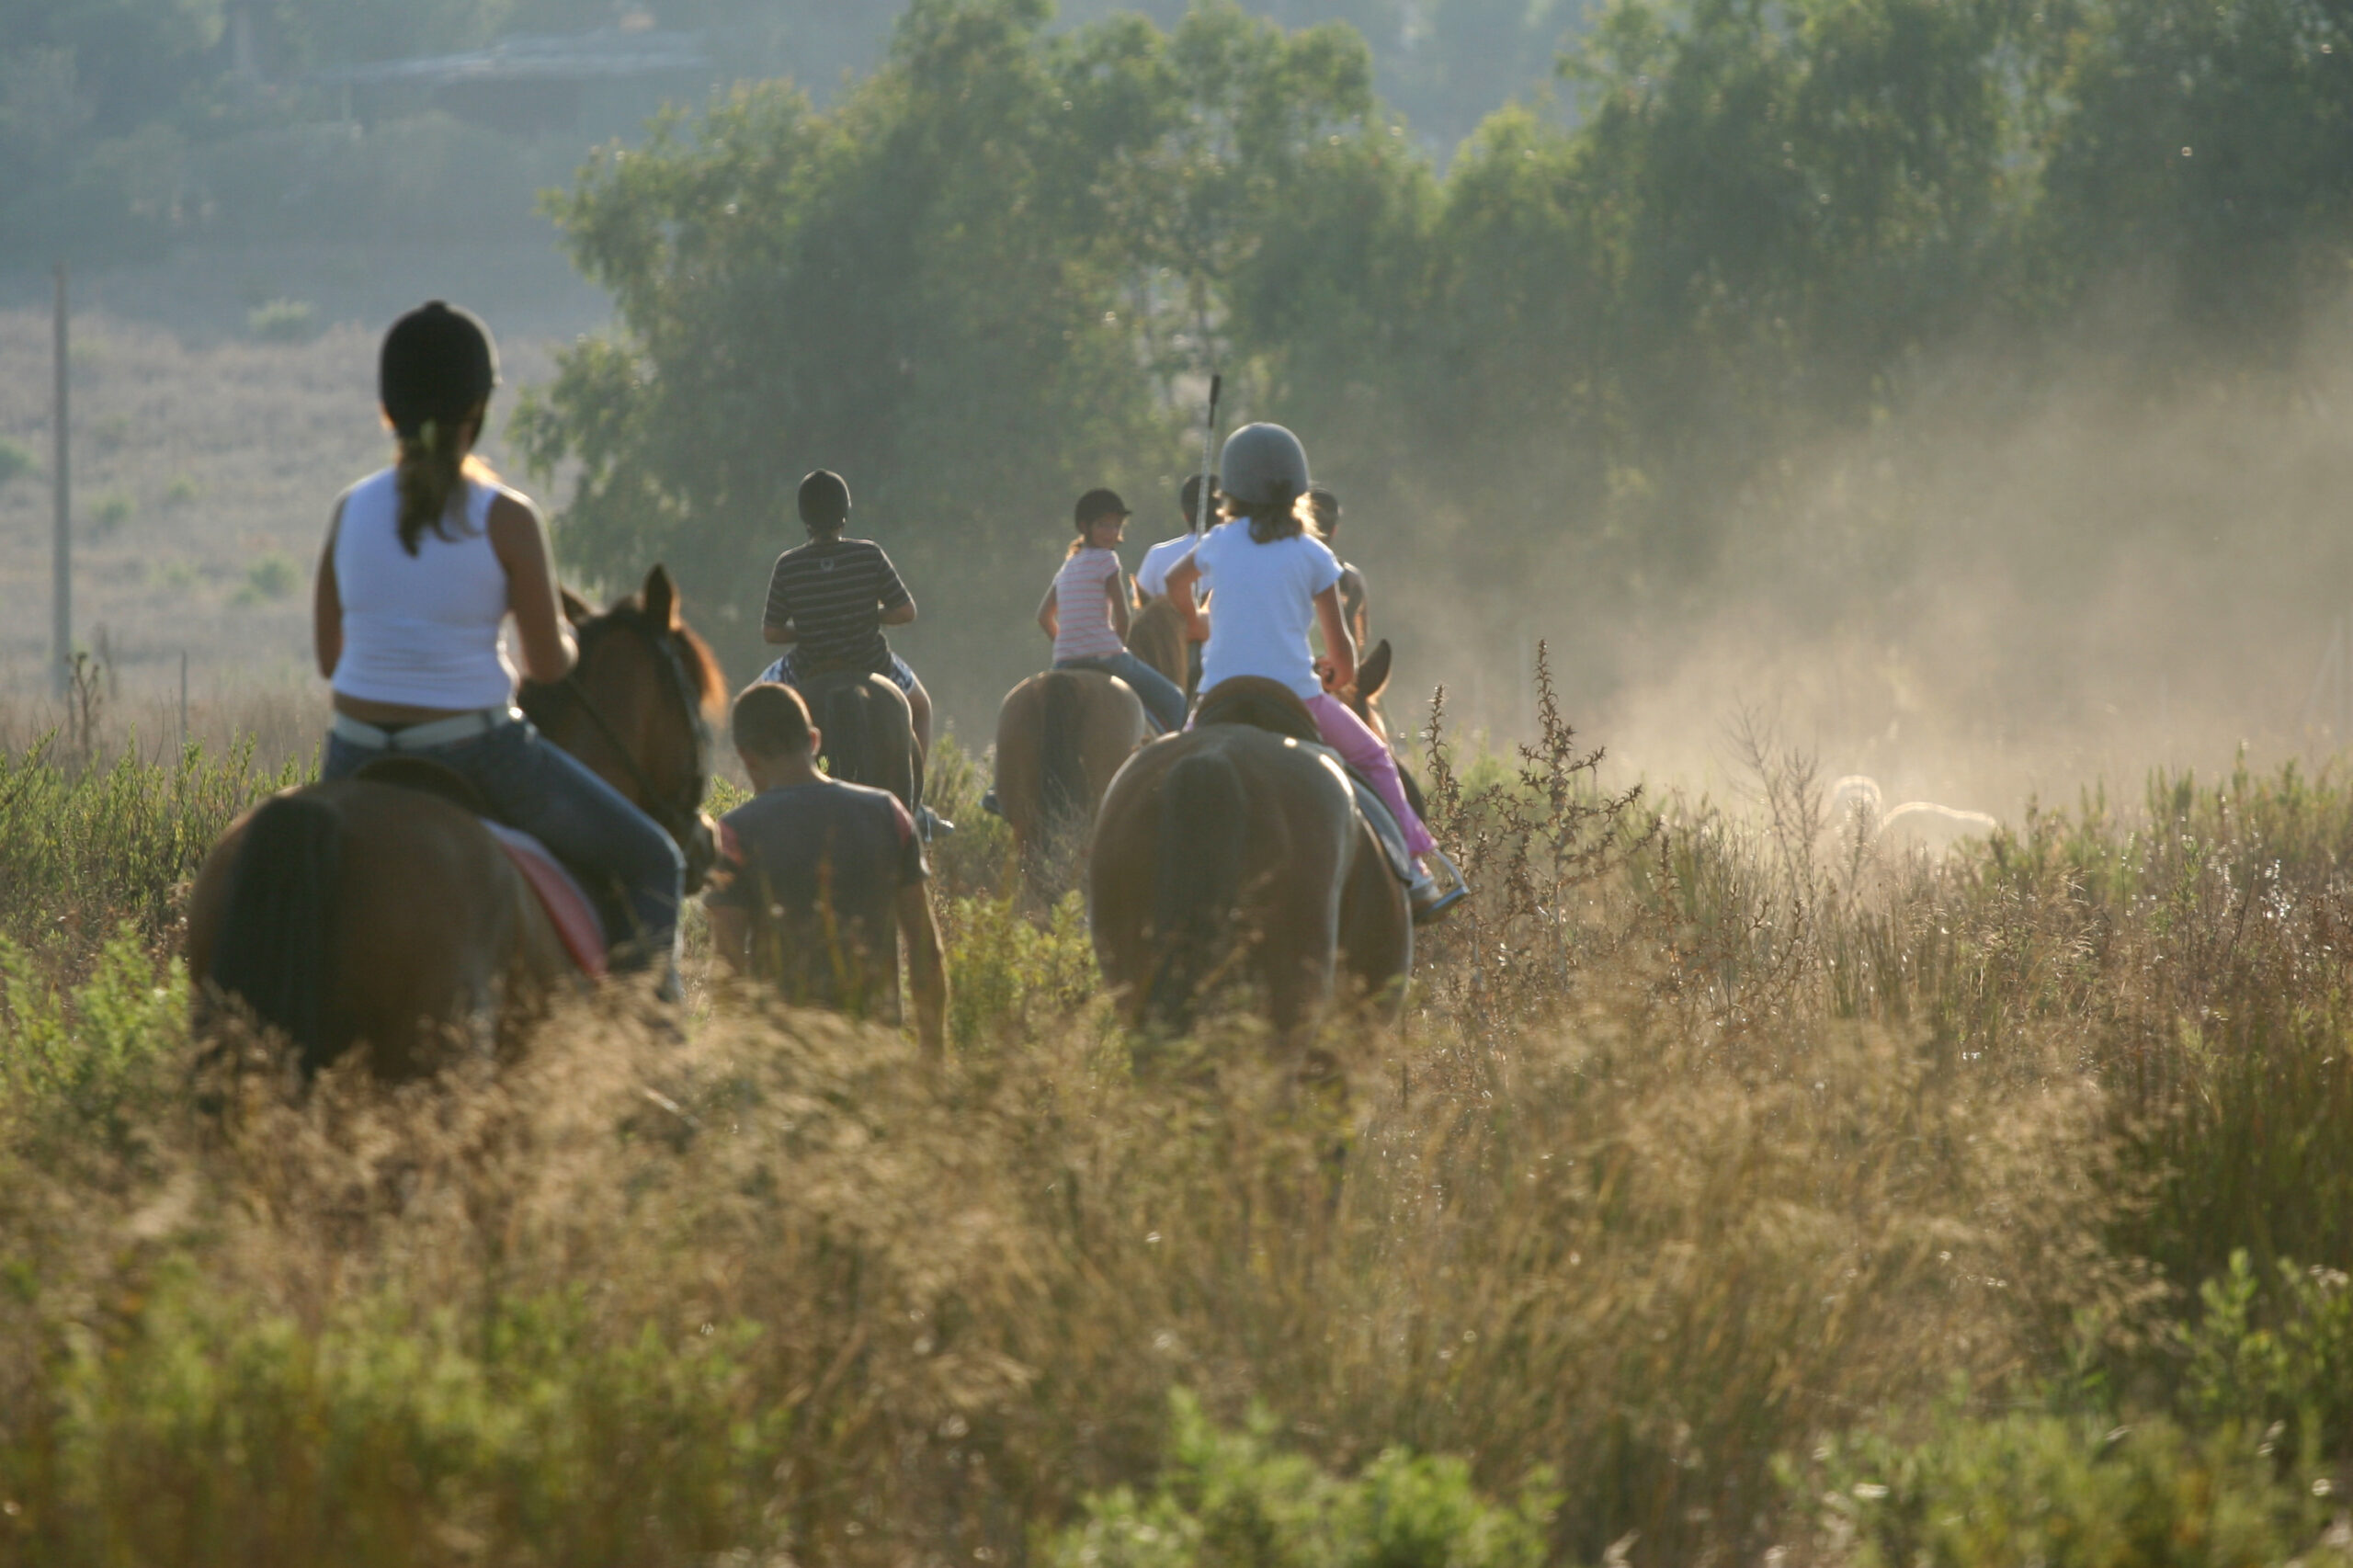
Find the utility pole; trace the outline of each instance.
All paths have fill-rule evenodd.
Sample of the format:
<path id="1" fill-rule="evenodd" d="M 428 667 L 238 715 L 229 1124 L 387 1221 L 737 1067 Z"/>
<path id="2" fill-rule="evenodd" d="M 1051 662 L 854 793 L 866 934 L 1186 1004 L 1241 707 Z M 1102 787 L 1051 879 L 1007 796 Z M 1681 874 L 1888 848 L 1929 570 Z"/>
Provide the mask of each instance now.
<path id="1" fill-rule="evenodd" d="M 53 685 L 60 698 L 67 692 L 72 665 L 71 492 L 69 411 L 68 270 L 62 259 L 55 265 L 53 460 Z"/>

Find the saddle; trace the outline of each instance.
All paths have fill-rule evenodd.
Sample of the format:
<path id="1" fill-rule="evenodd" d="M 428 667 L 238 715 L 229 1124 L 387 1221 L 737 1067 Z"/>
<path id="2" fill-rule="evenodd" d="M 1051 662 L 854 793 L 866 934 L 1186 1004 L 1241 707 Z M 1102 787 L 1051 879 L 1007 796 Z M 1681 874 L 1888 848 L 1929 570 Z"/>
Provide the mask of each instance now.
<path id="1" fill-rule="evenodd" d="M 607 924 L 580 879 L 537 838 L 498 819 L 475 786 L 462 775 L 436 760 L 415 755 L 392 754 L 371 761 L 355 771 L 354 778 L 420 791 L 444 800 L 480 820 L 538 898 L 570 957 L 586 976 L 601 979 L 608 971 Z"/>
<path id="2" fill-rule="evenodd" d="M 1392 869 L 1402 881 L 1412 881 L 1415 872 L 1413 858 L 1395 818 L 1367 780 L 1324 743 L 1312 713 L 1294 691 L 1278 681 L 1245 676 L 1226 680 L 1201 698 L 1192 723 L 1196 729 L 1213 724 L 1238 724 L 1267 732 L 1315 750 L 1338 764 L 1352 787 L 1358 810 L 1381 843 Z"/>

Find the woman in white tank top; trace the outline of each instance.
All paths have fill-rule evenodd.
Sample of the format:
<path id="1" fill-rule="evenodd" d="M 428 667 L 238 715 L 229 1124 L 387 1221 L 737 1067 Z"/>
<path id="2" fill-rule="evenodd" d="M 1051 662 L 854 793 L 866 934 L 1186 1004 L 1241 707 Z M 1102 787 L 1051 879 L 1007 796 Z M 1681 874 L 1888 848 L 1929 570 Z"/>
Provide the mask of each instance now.
<path id="1" fill-rule="evenodd" d="M 319 564 L 314 600 L 314 645 L 320 672 L 332 682 L 335 714 L 321 772 L 324 780 L 346 777 L 373 759 L 395 752 L 428 756 L 468 778 L 501 819 L 538 837 L 560 857 L 612 875 L 627 888 L 633 929 L 616 949 L 615 967 L 671 964 L 683 886 L 684 856 L 662 827 L 584 765 L 541 737 L 513 706 L 517 673 L 500 650 L 501 625 L 513 614 L 524 673 L 537 682 L 561 680 L 572 668 L 577 650 L 561 612 L 549 549 L 536 508 L 472 456 L 497 380 L 495 351 L 485 326 L 469 313 L 435 301 L 400 318 L 386 335 L 380 360 L 380 400 L 398 446 L 393 465 L 356 483 L 337 500 Z"/>

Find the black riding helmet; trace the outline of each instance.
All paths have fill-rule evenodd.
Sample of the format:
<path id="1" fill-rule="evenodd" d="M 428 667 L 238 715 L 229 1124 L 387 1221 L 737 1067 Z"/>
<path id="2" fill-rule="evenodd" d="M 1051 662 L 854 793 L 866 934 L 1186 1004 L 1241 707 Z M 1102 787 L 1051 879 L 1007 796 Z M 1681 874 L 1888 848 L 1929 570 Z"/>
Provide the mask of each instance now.
<path id="1" fill-rule="evenodd" d="M 427 420 L 456 421 L 467 416 L 486 401 L 499 381 L 496 350 L 487 326 L 474 314 L 435 299 L 399 318 L 386 334 L 380 356 L 379 397 L 397 433 L 413 437 Z"/>
<path id="2" fill-rule="evenodd" d="M 809 473 L 800 484 L 797 499 L 798 510 L 805 527 L 813 531 L 835 532 L 845 527 L 852 507 L 851 494 L 845 480 L 834 472 L 821 470 Z"/>

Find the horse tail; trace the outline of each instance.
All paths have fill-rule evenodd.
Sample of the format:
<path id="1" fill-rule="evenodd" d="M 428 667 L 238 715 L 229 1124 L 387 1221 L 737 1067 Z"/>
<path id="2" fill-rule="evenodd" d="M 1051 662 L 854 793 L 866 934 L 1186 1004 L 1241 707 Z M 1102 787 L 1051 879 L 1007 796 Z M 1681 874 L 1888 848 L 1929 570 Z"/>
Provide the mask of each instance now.
<path id="1" fill-rule="evenodd" d="M 1197 753 L 1176 761 L 1162 780 L 1152 937 L 1158 954 L 1146 1000 L 1147 1016 L 1176 1026 L 1187 1021 L 1195 993 L 1222 961 L 1243 879 L 1246 804 L 1239 773 L 1225 756 Z"/>
<path id="2" fill-rule="evenodd" d="M 324 1006 L 333 983 L 333 918 L 341 863 L 343 820 L 333 804 L 312 794 L 278 796 L 258 809 L 248 824 L 231 874 L 219 941 L 206 979 L 222 994 L 241 997 L 261 1022 L 283 1031 L 295 1044 L 306 1077 L 325 1062 Z"/>
<path id="3" fill-rule="evenodd" d="M 832 778 L 847 782 L 869 783 L 872 778 L 870 735 L 869 692 L 864 680 L 838 680 L 826 692 L 823 716 L 818 720 L 824 732 Z"/>
<path id="4" fill-rule="evenodd" d="M 1079 681 L 1066 676 L 1050 674 L 1044 682 L 1040 740 L 1040 821 L 1048 833 L 1059 833 L 1084 820 L 1087 811 L 1088 792 L 1081 745 L 1084 725 Z"/>

